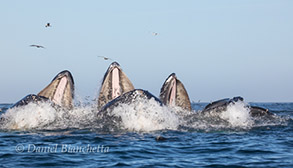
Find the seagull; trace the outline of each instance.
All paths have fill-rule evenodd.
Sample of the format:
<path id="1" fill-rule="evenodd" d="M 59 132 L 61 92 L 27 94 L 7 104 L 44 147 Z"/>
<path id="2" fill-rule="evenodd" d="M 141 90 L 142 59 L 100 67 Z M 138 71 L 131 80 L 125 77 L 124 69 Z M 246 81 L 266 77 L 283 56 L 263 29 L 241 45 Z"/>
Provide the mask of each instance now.
<path id="1" fill-rule="evenodd" d="M 48 23 L 44 26 L 47 27 L 51 27 L 51 25 L 52 24 Z"/>
<path id="2" fill-rule="evenodd" d="M 40 45 L 30 45 L 30 47 L 42 48 L 46 48 Z"/>
<path id="3" fill-rule="evenodd" d="M 105 60 L 113 60 L 111 58 L 102 56 L 97 56 L 104 59 Z"/>

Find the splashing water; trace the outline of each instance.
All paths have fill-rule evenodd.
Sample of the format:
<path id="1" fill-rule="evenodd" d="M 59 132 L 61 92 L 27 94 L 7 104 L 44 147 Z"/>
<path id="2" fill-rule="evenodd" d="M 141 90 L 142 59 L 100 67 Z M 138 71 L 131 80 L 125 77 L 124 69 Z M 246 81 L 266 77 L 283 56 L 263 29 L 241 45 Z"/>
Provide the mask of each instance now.
<path id="1" fill-rule="evenodd" d="M 121 104 L 113 110 L 113 114 L 116 116 L 121 117 L 122 122 L 122 126 L 126 129 L 132 131 L 141 131 L 146 132 L 158 130 L 168 129 L 173 130 L 177 129 L 177 128 L 179 124 L 178 115 L 177 117 L 173 110 L 172 112 L 168 107 L 162 106 L 152 98 L 153 99 L 147 100 L 142 100 L 133 102 L 135 103 L 127 104 Z"/>
<path id="2" fill-rule="evenodd" d="M 165 130 L 194 131 L 198 130 L 209 131 L 227 129 L 249 129 L 253 127 L 272 125 L 286 125 L 289 119 L 283 118 L 279 116 L 273 117 L 273 119 L 253 118 L 249 115 L 249 109 L 246 103 L 242 102 L 237 102 L 228 106 L 226 110 L 221 112 L 209 113 L 190 111 L 186 111 L 178 107 L 172 107 L 161 106 L 158 102 L 153 99 L 141 99 L 130 104 L 121 104 L 105 113 L 110 116 L 106 119 L 98 120 L 99 113 L 95 105 L 89 105 L 88 103 L 84 106 L 81 105 L 70 110 L 57 109 L 51 106 L 51 104 L 46 102 L 37 104 L 31 103 L 20 107 L 9 109 L 1 116 L 4 120 L 0 124 L 0 129 L 17 130 L 26 130 L 35 129 L 40 130 L 44 129 L 48 130 L 65 129 L 75 128 L 80 129 L 88 129 L 105 132 L 114 130 L 122 131 L 147 132 L 161 130 Z"/>
<path id="3" fill-rule="evenodd" d="M 25 106 L 18 107 L 10 109 L 7 110 L 5 114 L 1 116 L 5 119 L 5 123 L 4 128 L 11 129 L 32 129 L 42 127 L 51 123 L 56 120 L 56 109 L 53 108 L 50 104 L 46 103 L 41 103 L 37 104 L 33 103 L 30 103 Z"/>
<path id="4" fill-rule="evenodd" d="M 248 127 L 252 126 L 253 121 L 252 120 L 250 114 L 249 115 L 250 110 L 247 105 L 246 103 L 238 101 L 232 104 L 232 103 L 228 105 L 227 110 L 222 112 L 220 115 L 221 118 L 227 121 L 231 124 L 232 127 Z"/>
<path id="5" fill-rule="evenodd" d="M 92 107 L 81 107 L 75 108 L 71 110 L 66 110 L 58 108 L 58 109 L 54 108 L 51 104 L 46 102 L 35 104 L 37 103 L 30 103 L 24 106 L 17 107 L 15 108 L 9 109 L 0 117 L 4 119 L 0 128 L 4 129 L 13 130 L 18 130 L 41 129 L 49 129 L 53 130 L 56 129 L 79 128 L 85 128 L 90 125 L 94 118 L 96 113 L 92 111 Z"/>

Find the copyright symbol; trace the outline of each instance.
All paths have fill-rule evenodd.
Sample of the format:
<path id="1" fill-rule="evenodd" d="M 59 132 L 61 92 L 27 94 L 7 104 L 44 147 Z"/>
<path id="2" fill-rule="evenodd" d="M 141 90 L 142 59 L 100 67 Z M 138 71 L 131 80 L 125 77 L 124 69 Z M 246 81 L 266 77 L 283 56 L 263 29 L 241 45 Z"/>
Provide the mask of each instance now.
<path id="1" fill-rule="evenodd" d="M 15 151 L 18 153 L 22 153 L 24 150 L 24 146 L 22 144 L 18 144 L 17 146 L 16 144 Z"/>

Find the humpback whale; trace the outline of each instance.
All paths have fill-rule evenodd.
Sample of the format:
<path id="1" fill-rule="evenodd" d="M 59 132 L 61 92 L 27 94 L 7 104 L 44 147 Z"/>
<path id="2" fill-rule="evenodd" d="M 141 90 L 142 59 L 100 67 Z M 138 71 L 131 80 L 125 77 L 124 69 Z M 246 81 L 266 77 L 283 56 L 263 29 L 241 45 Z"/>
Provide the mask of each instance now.
<path id="1" fill-rule="evenodd" d="M 31 102 L 35 102 L 36 103 L 48 101 L 55 105 L 68 109 L 69 109 L 73 108 L 74 88 L 74 83 L 73 78 L 70 72 L 66 70 L 61 72 L 56 75 L 48 86 L 47 86 L 36 95 L 34 94 L 30 94 L 26 96 L 22 99 L 13 105 L 11 108 L 22 106 L 27 104 Z"/>
<path id="2" fill-rule="evenodd" d="M 202 112 L 221 112 L 227 110 L 228 105 L 233 104 L 234 104 L 237 102 L 243 102 L 244 100 L 242 97 L 238 96 L 239 97 L 234 97 L 231 99 L 228 98 L 215 101 L 209 104 L 204 108 Z M 261 107 L 253 106 L 246 106 L 249 108 L 250 112 L 250 116 L 255 117 L 270 116 L 274 115 L 273 113 L 269 112 L 269 110 Z"/>
<path id="3" fill-rule="evenodd" d="M 178 106 L 186 110 L 192 111 L 191 110 L 191 105 L 189 97 L 187 92 L 182 82 L 178 79 L 177 78 L 175 73 L 171 73 L 167 79 L 166 79 L 161 88 L 160 95 L 160 99 L 162 102 L 164 104 L 168 106 Z"/>
<path id="4" fill-rule="evenodd" d="M 110 101 L 127 92 L 134 90 L 134 86 L 126 75 L 122 70 L 120 66 L 117 62 L 112 62 L 114 63 L 111 63 L 106 72 L 103 79 L 99 94 L 98 103 L 98 109 L 100 109 Z"/>
<path id="5" fill-rule="evenodd" d="M 136 105 L 145 102 L 145 100 L 149 100 L 153 99 L 154 101 L 159 103 L 159 105 L 162 105 L 161 101 L 156 97 L 149 92 L 145 90 L 139 89 L 135 89 L 131 82 L 122 70 L 120 66 L 117 62 L 113 62 L 109 67 L 104 76 L 98 99 L 98 108 L 99 112 L 97 114 L 97 121 L 102 124 L 103 129 L 114 128 L 120 128 L 121 120 L 121 116 L 116 116 L 113 112 L 116 107 L 123 104 L 132 105 Z"/>

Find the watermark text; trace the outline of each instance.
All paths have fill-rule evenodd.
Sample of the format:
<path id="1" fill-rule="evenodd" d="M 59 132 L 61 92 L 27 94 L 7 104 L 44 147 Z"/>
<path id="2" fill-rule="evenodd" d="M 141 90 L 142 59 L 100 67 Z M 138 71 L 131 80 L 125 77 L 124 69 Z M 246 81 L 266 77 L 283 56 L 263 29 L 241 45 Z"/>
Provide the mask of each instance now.
<path id="1" fill-rule="evenodd" d="M 63 144 L 50 144 L 46 145 L 32 144 L 19 144 L 15 146 L 15 151 L 18 153 L 82 153 L 86 154 L 91 153 L 107 153 L 110 151 L 110 147 L 102 145 L 93 145 L 89 144 L 83 145 Z"/>

